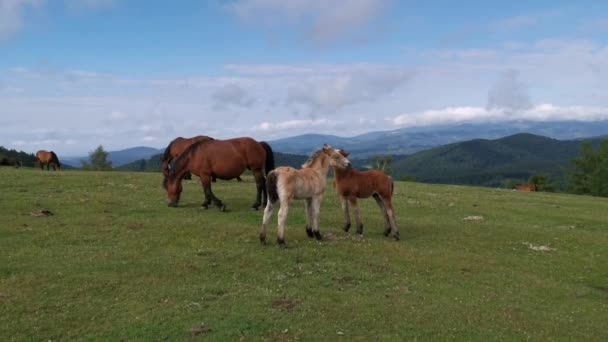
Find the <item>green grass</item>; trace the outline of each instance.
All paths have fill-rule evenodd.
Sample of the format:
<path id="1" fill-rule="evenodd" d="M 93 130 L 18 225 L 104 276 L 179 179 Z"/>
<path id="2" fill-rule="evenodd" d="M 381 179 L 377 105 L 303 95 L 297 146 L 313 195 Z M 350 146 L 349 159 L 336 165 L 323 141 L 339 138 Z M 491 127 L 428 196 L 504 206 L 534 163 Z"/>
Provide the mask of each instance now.
<path id="1" fill-rule="evenodd" d="M 343 217 L 335 193 L 329 188 L 321 210 L 321 230 L 328 239 L 322 243 L 306 238 L 302 202 L 296 202 L 290 211 L 286 236 L 289 249 L 283 250 L 273 243 L 262 247 L 258 240 L 262 212 L 250 211 L 255 186 L 249 178 L 244 183 L 217 181 L 214 192 L 227 204 L 229 211 L 201 210 L 202 190 L 196 181 L 186 181 L 179 208 L 167 208 L 160 174 L 80 171 L 49 172 L 30 169 L 0 168 L 0 336 L 4 340 L 260 340 L 524 340 L 608 340 L 608 203 L 606 199 L 559 194 L 525 193 L 485 188 L 397 183 L 394 201 L 402 239 L 399 243 L 383 236 L 383 221 L 373 200 L 361 202 L 365 233 L 364 239 L 341 231 Z M 551 246 L 554 250 L 546 252 L 532 251 L 527 244 Z M 212 330 L 194 336 L 190 329 L 203 325 Z M 30 213 L 48 209 L 55 215 L 37 218 Z M 276 212 L 269 233 L 269 242 L 276 238 Z M 469 215 L 482 215 L 485 221 L 463 221 Z"/>

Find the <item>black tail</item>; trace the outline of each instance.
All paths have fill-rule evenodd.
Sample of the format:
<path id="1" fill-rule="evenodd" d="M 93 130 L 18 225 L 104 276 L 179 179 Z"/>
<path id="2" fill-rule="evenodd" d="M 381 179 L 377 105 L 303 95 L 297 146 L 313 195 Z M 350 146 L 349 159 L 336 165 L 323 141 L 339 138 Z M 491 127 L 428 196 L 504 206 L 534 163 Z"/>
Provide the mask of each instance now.
<path id="1" fill-rule="evenodd" d="M 170 152 L 172 144 L 174 143 L 177 138 L 173 140 L 172 140 L 167 147 L 164 152 L 161 162 L 161 170 L 166 177 L 169 173 L 169 162 L 171 158 L 171 156 Z"/>
<path id="2" fill-rule="evenodd" d="M 263 141 L 260 143 L 266 152 L 265 171 L 267 176 L 275 167 L 274 154 L 272 149 L 268 143 Z"/>
<path id="3" fill-rule="evenodd" d="M 270 172 L 267 176 L 266 184 L 267 188 L 268 198 L 271 203 L 273 203 L 277 202 L 279 198 L 277 188 L 278 174 L 275 172 Z"/>
<path id="4" fill-rule="evenodd" d="M 54 152 L 55 151 L 50 151 L 52 158 L 52 160 L 51 161 L 55 163 L 58 168 L 61 168 L 61 165 L 57 156 Z"/>

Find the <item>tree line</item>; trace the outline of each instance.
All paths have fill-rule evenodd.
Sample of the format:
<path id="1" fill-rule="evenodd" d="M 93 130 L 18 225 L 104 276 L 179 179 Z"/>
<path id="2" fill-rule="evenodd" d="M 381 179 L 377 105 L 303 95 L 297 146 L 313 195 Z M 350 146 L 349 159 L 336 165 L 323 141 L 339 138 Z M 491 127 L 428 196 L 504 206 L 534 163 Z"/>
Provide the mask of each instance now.
<path id="1" fill-rule="evenodd" d="M 566 192 L 595 196 L 608 197 L 608 138 L 601 141 L 597 149 L 589 140 L 581 143 L 579 157 L 572 159 L 570 165 L 566 170 Z M 503 179 L 503 187 L 510 188 L 519 183 L 535 184 L 538 191 L 552 192 L 557 190 L 556 180 L 545 174 L 535 174 L 526 179 Z M 88 160 L 81 160 L 82 170 L 108 171 L 113 170 L 112 162 L 108 160 L 108 152 L 104 150 L 103 146 L 99 145 L 96 149 L 90 152 Z M 36 162 L 34 155 L 22 151 L 10 150 L 0 146 L 0 165 L 6 165 L 34 167 Z M 369 159 L 369 167 L 383 172 L 390 175 L 392 171 L 392 156 L 377 155 Z M 160 163 L 160 154 L 148 160 L 140 160 L 129 164 L 133 171 L 145 171 L 158 170 Z M 296 167 L 303 162 L 302 156 L 277 153 L 278 162 Z M 415 181 L 415 176 L 405 175 L 399 180 L 410 181 Z"/>

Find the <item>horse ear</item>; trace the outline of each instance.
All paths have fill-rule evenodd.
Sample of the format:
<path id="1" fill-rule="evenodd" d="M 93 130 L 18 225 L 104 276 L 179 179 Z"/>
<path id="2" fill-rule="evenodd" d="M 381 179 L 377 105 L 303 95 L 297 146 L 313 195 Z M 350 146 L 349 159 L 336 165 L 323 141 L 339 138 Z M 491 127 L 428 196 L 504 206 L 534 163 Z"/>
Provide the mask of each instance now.
<path id="1" fill-rule="evenodd" d="M 340 152 L 345 158 L 349 156 L 349 153 L 348 152 L 344 150 L 340 150 Z"/>

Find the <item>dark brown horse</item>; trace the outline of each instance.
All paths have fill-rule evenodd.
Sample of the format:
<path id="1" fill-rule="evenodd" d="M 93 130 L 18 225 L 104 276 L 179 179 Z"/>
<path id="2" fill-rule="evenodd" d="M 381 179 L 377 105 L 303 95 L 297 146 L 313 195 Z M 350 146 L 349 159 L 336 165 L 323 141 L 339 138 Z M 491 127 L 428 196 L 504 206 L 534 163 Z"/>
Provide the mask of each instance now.
<path id="1" fill-rule="evenodd" d="M 55 170 L 61 170 L 61 165 L 56 154 L 52 151 L 39 150 L 36 154 L 36 159 L 39 164 L 40 164 L 40 168 L 43 169 L 44 164 L 45 165 L 47 166 L 47 170 L 49 170 L 49 167 L 52 163 L 54 171 Z"/>
<path id="2" fill-rule="evenodd" d="M 349 205 L 353 208 L 354 215 L 356 220 L 358 234 L 363 234 L 363 227 L 357 203 L 357 198 L 366 198 L 373 197 L 381 210 L 385 221 L 385 229 L 384 233 L 386 237 L 392 232 L 394 239 L 399 240 L 399 234 L 392 204 L 392 197 L 394 188 L 392 178 L 377 170 L 363 171 L 358 171 L 352 168 L 345 168 L 333 167 L 335 177 L 334 182 L 334 187 L 341 201 L 345 216 L 345 221 L 344 230 L 348 231 L 351 225 L 349 211 Z M 343 150 L 338 150 L 345 158 L 350 154 Z"/>
<path id="3" fill-rule="evenodd" d="M 171 161 L 179 157 L 188 147 L 197 142 L 204 141 L 215 140 L 208 136 L 200 135 L 190 138 L 178 137 L 171 141 L 165 150 L 163 157 L 161 161 L 161 168 L 164 175 L 166 177 L 169 173 L 171 165 Z M 191 175 L 188 171 L 184 176 L 184 179 L 191 179 Z M 240 177 L 236 177 L 238 181 L 242 181 Z M 215 177 L 211 179 L 215 183 Z"/>
<path id="4" fill-rule="evenodd" d="M 271 147 L 265 142 L 260 142 L 248 137 L 223 140 L 215 140 L 201 141 L 193 144 L 184 151 L 175 161 L 174 166 L 164 178 L 163 185 L 167 191 L 168 199 L 168 205 L 173 207 L 177 206 L 182 189 L 182 179 L 185 172 L 190 172 L 200 177 L 204 192 L 205 199 L 202 205 L 206 210 L 212 201 L 221 211 L 225 210 L 225 205 L 213 193 L 211 189 L 211 181 L 213 177 L 228 180 L 238 177 L 247 169 L 251 170 L 256 181 L 257 193 L 255 201 L 251 208 L 257 210 L 262 203 L 266 205 L 267 197 L 263 169 L 267 173 L 274 169 L 274 156 Z"/>

